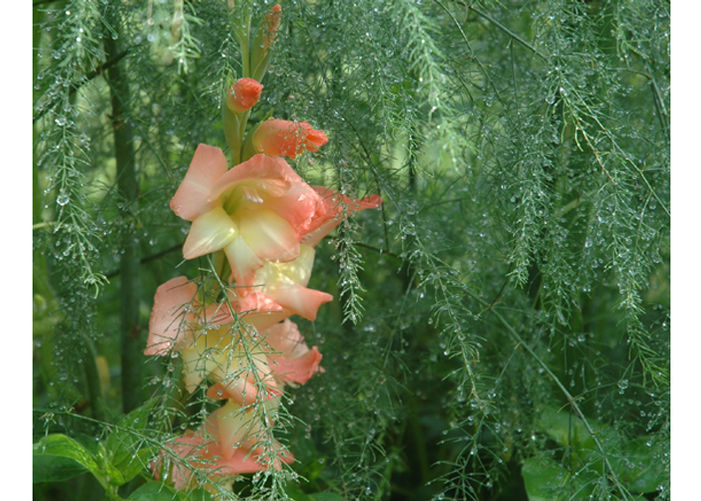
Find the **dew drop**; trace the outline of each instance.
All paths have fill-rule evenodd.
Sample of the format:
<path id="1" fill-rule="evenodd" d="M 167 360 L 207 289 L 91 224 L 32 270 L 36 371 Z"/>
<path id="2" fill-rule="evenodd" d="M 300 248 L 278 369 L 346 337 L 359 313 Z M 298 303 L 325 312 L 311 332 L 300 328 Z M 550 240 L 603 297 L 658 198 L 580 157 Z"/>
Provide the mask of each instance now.
<path id="1" fill-rule="evenodd" d="M 629 381 L 626 379 L 621 379 L 617 384 L 617 385 L 619 389 L 619 394 L 623 395 L 629 385 Z"/>
<path id="2" fill-rule="evenodd" d="M 56 198 L 56 202 L 59 206 L 63 206 L 62 207 L 66 205 L 70 202 L 70 198 L 68 194 L 64 193 L 60 193 Z"/>

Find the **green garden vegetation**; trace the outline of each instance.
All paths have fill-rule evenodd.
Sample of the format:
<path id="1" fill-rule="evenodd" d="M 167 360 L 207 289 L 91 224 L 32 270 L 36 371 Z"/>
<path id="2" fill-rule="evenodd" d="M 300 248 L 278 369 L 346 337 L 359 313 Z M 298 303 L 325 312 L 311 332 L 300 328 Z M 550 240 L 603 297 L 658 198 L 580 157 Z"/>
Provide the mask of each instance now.
<path id="1" fill-rule="evenodd" d="M 35 501 L 64 500 L 490 500 L 669 499 L 669 227 L 669 1 L 506 0 L 283 0 L 275 41 L 262 69 L 273 2 L 262 0 L 152 0 L 144 1 L 34 0 L 34 226 L 33 493 Z M 303 180 L 360 199 L 379 193 L 382 205 L 346 216 L 317 247 L 309 288 L 331 293 L 335 300 L 321 306 L 315 320 L 293 317 L 306 341 L 322 353 L 321 369 L 304 384 L 287 388 L 266 427 L 265 455 L 283 446 L 295 460 L 223 480 L 172 452 L 173 439 L 200 426 L 222 403 L 208 397 L 208 382 L 185 388 L 183 356 L 145 356 L 156 288 L 179 275 L 215 287 L 210 299 L 222 301 L 227 289 L 211 255 L 184 260 L 182 248 L 191 226 L 168 206 L 201 143 L 221 148 L 231 160 L 247 150 L 234 148 L 224 103 L 231 82 L 264 69 L 262 96 L 240 127 L 246 133 L 270 117 L 308 123 L 328 135 L 328 145 L 285 159 Z M 186 467 L 193 480 L 183 489 L 156 466 L 170 464 Z M 269 409 L 257 399 L 252 412 Z"/>

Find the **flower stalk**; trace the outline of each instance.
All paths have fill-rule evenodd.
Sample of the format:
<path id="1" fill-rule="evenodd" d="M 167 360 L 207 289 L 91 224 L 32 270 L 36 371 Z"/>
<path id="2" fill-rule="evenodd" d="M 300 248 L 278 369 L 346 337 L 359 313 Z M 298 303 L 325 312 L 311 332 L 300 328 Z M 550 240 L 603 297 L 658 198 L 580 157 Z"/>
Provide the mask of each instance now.
<path id="1" fill-rule="evenodd" d="M 151 467 L 156 478 L 169 477 L 177 489 L 188 489 L 196 484 L 192 469 L 203 471 L 215 482 L 225 482 L 237 475 L 271 469 L 280 470 L 295 459 L 273 436 L 284 389 L 304 384 L 321 371 L 322 355 L 316 346 L 309 347 L 298 327 L 289 317 L 297 315 L 313 322 L 321 305 L 334 299 L 330 294 L 308 288 L 315 256 L 315 246 L 353 212 L 378 207 L 382 200 L 376 195 L 356 200 L 322 186 L 309 186 L 284 159 L 316 151 L 329 140 L 323 131 L 313 129 L 309 123 L 268 118 L 253 128 L 244 142 L 247 120 L 263 89 L 258 80 L 249 77 L 251 65 L 265 69 L 280 18 L 280 7 L 276 4 L 265 17 L 253 51 L 248 52 L 250 6 L 247 2 L 236 11 L 235 33 L 242 50 L 243 74 L 225 93 L 223 121 L 233 166 L 219 147 L 199 144 L 184 178 L 170 202 L 171 210 L 192 225 L 182 249 L 184 259 L 208 258 L 210 277 L 196 283 L 184 276 L 174 277 L 156 289 L 145 355 L 177 357 L 182 361 L 183 382 L 188 394 L 203 388 L 209 401 L 225 403 L 206 417 L 199 427 L 176 438 Z M 181 457 L 182 463 L 165 464 L 168 456 Z"/>

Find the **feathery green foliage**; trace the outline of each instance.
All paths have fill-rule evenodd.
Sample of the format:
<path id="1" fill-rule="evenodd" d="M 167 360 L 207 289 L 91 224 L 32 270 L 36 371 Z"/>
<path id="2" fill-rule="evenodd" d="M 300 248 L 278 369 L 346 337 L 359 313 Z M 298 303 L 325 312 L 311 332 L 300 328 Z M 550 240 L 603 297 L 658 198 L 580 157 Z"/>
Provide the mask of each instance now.
<path id="1" fill-rule="evenodd" d="M 382 208 L 357 214 L 318 247 L 310 288 L 331 292 L 337 300 L 322 307 L 316 322 L 298 322 L 309 344 L 320 347 L 325 371 L 285 397 L 274 435 L 296 455 L 292 468 L 245 476 L 230 489 L 217 486 L 220 499 L 414 499 L 669 499 L 669 1 L 583 1 L 286 0 L 261 102 L 252 111 L 252 122 L 268 116 L 305 120 L 328 134 L 330 142 L 313 155 L 299 156 L 292 165 L 309 184 L 322 184 L 357 198 L 376 192 L 384 198 Z M 181 247 L 188 227 L 167 206 L 200 142 L 225 148 L 220 106 L 229 74 L 241 76 L 240 47 L 228 22 L 226 1 L 125 2 L 62 0 L 35 3 L 35 338 L 35 462 L 47 476 L 35 470 L 35 499 L 100 499 L 103 489 L 111 499 L 210 499 L 206 493 L 177 494 L 155 482 L 147 465 L 171 438 L 197 423 L 212 405 L 199 390 L 189 397 L 181 387 L 179 359 L 133 361 L 143 369 L 144 416 L 138 424 L 122 415 L 120 340 L 122 238 L 127 234 L 139 248 L 131 264 L 138 270 L 138 338 L 144 344 L 155 287 L 176 275 L 210 277 L 208 260 L 183 261 Z M 129 202 L 119 188 L 110 87 L 105 73 L 117 64 L 129 93 L 122 105 L 123 119 L 131 128 L 137 201 Z M 251 1 L 255 25 L 273 2 Z M 122 51 L 108 59 L 104 39 L 115 36 Z M 117 9 L 120 26 L 110 26 L 107 8 Z"/>

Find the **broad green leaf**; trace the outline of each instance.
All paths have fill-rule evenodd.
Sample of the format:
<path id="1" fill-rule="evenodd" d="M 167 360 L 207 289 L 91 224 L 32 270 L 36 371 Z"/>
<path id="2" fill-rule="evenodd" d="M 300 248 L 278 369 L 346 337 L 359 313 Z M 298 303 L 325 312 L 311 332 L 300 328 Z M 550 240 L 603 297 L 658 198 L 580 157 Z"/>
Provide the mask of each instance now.
<path id="1" fill-rule="evenodd" d="M 613 468 L 627 487 L 634 493 L 650 493 L 656 491 L 658 486 L 668 478 L 669 472 L 665 470 L 665 465 L 660 459 L 664 452 L 664 445 L 654 441 L 650 436 L 634 439 L 624 444 L 619 458 L 613 462 Z"/>
<path id="2" fill-rule="evenodd" d="M 183 501 L 214 501 L 213 497 L 210 493 L 203 489 L 199 488 L 189 492 L 180 492 L 180 499 Z"/>
<path id="3" fill-rule="evenodd" d="M 328 491 L 314 493 L 308 495 L 310 500 L 317 501 L 345 501 L 345 498 L 335 493 Z"/>
<path id="4" fill-rule="evenodd" d="M 117 486 L 123 485 L 126 481 L 122 472 L 113 465 L 110 457 L 110 453 L 101 441 L 98 445 L 99 449 L 96 457 L 96 461 L 106 483 Z"/>
<path id="5" fill-rule="evenodd" d="M 575 449 L 593 449 L 595 444 L 592 438 L 581 419 L 565 411 L 559 411 L 553 408 L 548 408 L 541 414 L 540 423 L 541 429 L 560 445 L 565 446 L 570 445 Z"/>
<path id="6" fill-rule="evenodd" d="M 298 486 L 291 484 L 287 484 L 286 491 L 289 497 L 295 501 L 345 501 L 345 498 L 335 493 L 328 491 L 312 493 L 308 494 L 303 492 Z"/>
<path id="7" fill-rule="evenodd" d="M 79 475 L 88 471 L 86 468 L 74 460 L 66 457 L 38 454 L 34 454 L 33 459 L 33 483 L 50 482 L 59 482 L 64 481 Z"/>
<path id="8" fill-rule="evenodd" d="M 141 431 L 145 429 L 153 402 L 149 401 L 123 417 L 105 441 L 106 461 L 119 472 L 120 482 L 125 483 L 137 476 L 145 466 L 150 456 L 150 450 L 144 447 L 139 435 Z"/>
<path id="9" fill-rule="evenodd" d="M 169 487 L 159 482 L 148 482 L 131 493 L 128 499 L 130 501 L 176 501 L 179 497 L 177 493 Z"/>
<path id="10" fill-rule="evenodd" d="M 290 483 L 286 486 L 285 490 L 287 494 L 292 500 L 297 501 L 309 501 L 311 500 L 310 496 L 305 493 L 296 485 Z"/>
<path id="11" fill-rule="evenodd" d="M 522 475 L 528 496 L 530 501 L 562 501 L 574 499 L 588 499 L 594 488 L 594 484 L 599 477 L 598 473 L 592 468 L 570 471 L 568 467 L 546 456 L 529 458 L 522 466 Z"/>
<path id="12" fill-rule="evenodd" d="M 529 458 L 523 463 L 521 471 L 529 501 L 551 501 L 556 498 L 555 494 L 559 491 L 563 483 L 565 476 L 564 472 L 560 465 L 548 458 Z"/>
<path id="13" fill-rule="evenodd" d="M 215 501 L 210 493 L 201 488 L 189 491 L 176 491 L 170 486 L 160 482 L 150 481 L 145 484 L 134 491 L 128 498 L 129 501 Z"/>
<path id="14" fill-rule="evenodd" d="M 92 473 L 97 477 L 101 477 L 100 470 L 97 462 L 94 456 L 82 445 L 73 439 L 63 434 L 52 434 L 44 437 L 33 445 L 33 454 L 35 458 L 43 456 L 53 456 L 70 459 Z M 39 461 L 46 464 L 47 460 L 41 458 Z M 65 468 L 67 463 L 63 463 Z"/>

